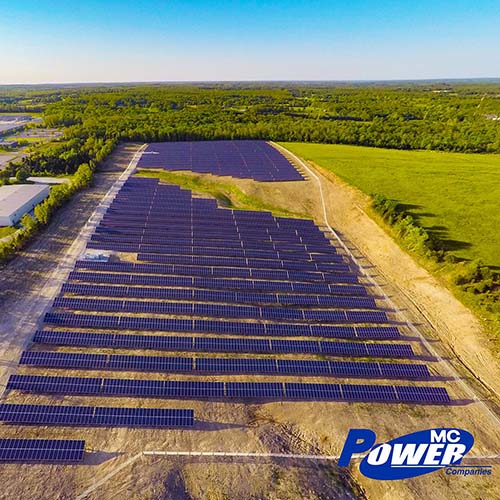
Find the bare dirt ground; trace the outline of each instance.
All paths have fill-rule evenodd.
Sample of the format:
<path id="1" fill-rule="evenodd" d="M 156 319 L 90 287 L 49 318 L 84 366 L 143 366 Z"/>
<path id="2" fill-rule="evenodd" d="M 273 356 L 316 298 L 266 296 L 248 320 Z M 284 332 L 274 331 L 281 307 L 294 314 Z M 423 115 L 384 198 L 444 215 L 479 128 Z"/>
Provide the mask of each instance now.
<path id="1" fill-rule="evenodd" d="M 458 404 L 445 406 L 310 402 L 275 402 L 266 404 L 235 402 L 164 400 L 148 398 L 102 398 L 82 396 L 56 397 L 12 392 L 7 395 L 7 402 L 17 403 L 194 408 L 197 422 L 193 430 L 171 430 L 0 426 L 0 437 L 25 437 L 86 439 L 88 452 L 82 464 L 73 466 L 0 464 L 0 499 L 73 499 L 84 493 L 88 499 L 267 499 L 271 500 L 368 498 L 373 500 L 428 499 L 500 499 L 499 466 L 494 463 L 493 476 L 476 478 L 448 477 L 442 471 L 406 481 L 376 482 L 360 476 L 355 465 L 351 470 L 315 462 L 271 459 L 173 458 L 139 455 L 144 450 L 180 450 L 339 454 L 349 428 L 370 428 L 376 431 L 379 442 L 420 429 L 455 426 L 469 430 L 476 438 L 473 455 L 499 454 L 500 433 L 480 403 L 469 401 L 458 380 L 450 380 L 441 362 L 429 362 L 432 371 L 442 378 L 437 385 L 445 385 Z M 444 288 L 435 297 L 443 302 L 432 306 L 432 299 L 410 291 L 426 278 L 424 273 L 381 229 L 355 206 L 361 203 L 349 187 L 333 179 L 323 179 L 327 197 L 330 222 L 352 246 L 356 245 L 374 266 L 370 271 L 391 297 L 444 355 L 455 356 L 448 346 L 448 331 L 460 335 L 455 329 L 456 304 L 447 304 L 453 299 Z M 248 180 L 230 180 L 247 193 L 295 212 L 306 212 L 322 223 L 317 187 L 314 182 L 260 183 Z M 7 297 L 0 305 L 2 314 L 11 310 L 18 319 L 25 315 L 22 305 L 31 293 L 42 293 L 36 285 L 46 266 L 55 265 L 58 255 L 45 255 L 44 260 L 28 248 L 24 268 L 14 261 L 4 280 L 0 271 L 0 288 Z M 124 378 L 178 380 L 193 378 L 176 374 L 88 372 L 21 368 L 16 373 L 79 376 L 102 376 Z M 42 244 L 42 253 L 52 252 L 52 245 L 68 245 L 71 240 L 71 228 L 62 236 L 59 227 L 51 233 L 56 242 Z M 293 378 L 299 382 L 326 382 L 324 377 Z M 262 381 L 270 378 L 240 376 L 229 379 Z M 61 217 L 71 226 L 75 219 L 62 213 Z M 147 351 L 133 354 L 161 355 L 166 352 Z M 15 365 L 16 355 L 7 359 L 10 370 Z M 465 378 L 470 377 L 461 364 L 456 364 Z M 228 380 L 223 376 L 212 376 L 204 380 Z M 417 340 L 412 340 L 417 351 L 423 348 Z M 481 345 L 471 329 L 471 340 Z M 131 159 L 123 152 L 124 163 Z M 2 323 L 1 334 L 8 335 Z M 484 380 L 490 380 L 485 369 Z M 356 384 L 360 380 L 345 380 Z"/>

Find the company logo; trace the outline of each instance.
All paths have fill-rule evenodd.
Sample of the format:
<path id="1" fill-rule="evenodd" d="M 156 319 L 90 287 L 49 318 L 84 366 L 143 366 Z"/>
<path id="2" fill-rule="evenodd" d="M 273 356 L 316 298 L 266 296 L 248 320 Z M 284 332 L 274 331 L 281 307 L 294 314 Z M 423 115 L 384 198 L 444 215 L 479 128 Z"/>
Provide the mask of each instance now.
<path id="1" fill-rule="evenodd" d="M 350 429 L 339 460 L 339 466 L 348 466 L 353 455 L 368 452 L 359 465 L 361 473 L 367 477 L 379 480 L 394 480 L 415 477 L 441 469 L 446 468 L 447 474 L 450 469 L 461 468 L 460 464 L 462 459 L 470 450 L 474 443 L 473 435 L 464 430 L 455 428 L 435 428 L 404 435 L 384 443 L 375 445 L 376 433 L 369 429 Z M 491 469 L 488 465 L 481 467 L 489 471 L 481 474 L 491 474 Z"/>

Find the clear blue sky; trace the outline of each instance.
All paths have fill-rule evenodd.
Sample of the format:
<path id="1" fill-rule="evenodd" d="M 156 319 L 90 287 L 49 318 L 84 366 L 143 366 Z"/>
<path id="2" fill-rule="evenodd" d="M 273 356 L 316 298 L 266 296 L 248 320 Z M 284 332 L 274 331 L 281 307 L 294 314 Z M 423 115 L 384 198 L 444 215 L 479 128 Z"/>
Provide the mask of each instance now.
<path id="1" fill-rule="evenodd" d="M 0 0 L 0 83 L 128 81 L 241 80 L 312 80 L 500 77 L 500 0 L 287 0 L 262 1 L 172 0 L 159 1 L 145 0 L 127 1 L 105 0 L 56 1 L 40 0 Z"/>

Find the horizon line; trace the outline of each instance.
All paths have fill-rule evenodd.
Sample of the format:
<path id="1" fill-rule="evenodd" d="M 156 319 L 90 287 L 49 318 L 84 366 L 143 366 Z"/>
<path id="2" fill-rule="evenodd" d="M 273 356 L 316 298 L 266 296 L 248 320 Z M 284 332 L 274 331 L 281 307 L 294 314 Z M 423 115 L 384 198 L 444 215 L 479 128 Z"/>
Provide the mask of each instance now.
<path id="1" fill-rule="evenodd" d="M 105 86 L 112 85 L 160 85 L 213 84 L 262 83 L 302 83 L 306 84 L 323 83 L 407 83 L 457 82 L 486 81 L 500 82 L 500 76 L 490 77 L 443 77 L 421 78 L 401 78 L 379 79 L 249 79 L 235 80 L 231 79 L 217 80 L 138 80 L 122 81 L 124 80 L 80 81 L 48 82 L 27 82 L 5 83 L 0 82 L 0 87 L 25 86 L 90 86 L 101 85 Z"/>

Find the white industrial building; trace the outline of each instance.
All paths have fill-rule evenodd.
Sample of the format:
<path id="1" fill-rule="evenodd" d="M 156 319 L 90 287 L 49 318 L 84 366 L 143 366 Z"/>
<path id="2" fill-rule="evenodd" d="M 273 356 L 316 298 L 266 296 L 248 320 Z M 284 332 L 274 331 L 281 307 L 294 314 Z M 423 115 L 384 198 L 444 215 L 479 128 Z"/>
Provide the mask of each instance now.
<path id="1" fill-rule="evenodd" d="M 50 192 L 50 187 L 46 185 L 15 184 L 17 185 L 9 185 L 0 187 L 0 226 L 11 226 L 15 224 L 21 219 L 23 215 L 33 210 L 33 208 L 47 197 Z"/>

